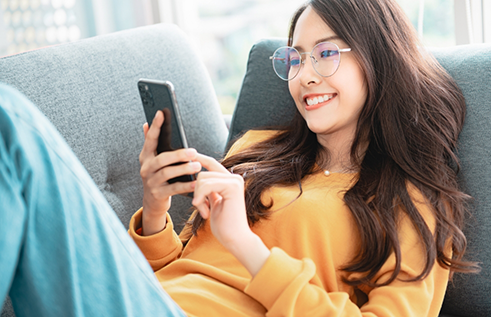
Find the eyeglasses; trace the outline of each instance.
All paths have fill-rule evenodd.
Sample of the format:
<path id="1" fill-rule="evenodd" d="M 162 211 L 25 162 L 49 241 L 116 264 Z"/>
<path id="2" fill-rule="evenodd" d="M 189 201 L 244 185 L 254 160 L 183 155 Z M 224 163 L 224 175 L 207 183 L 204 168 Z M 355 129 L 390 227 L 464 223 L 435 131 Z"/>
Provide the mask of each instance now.
<path id="1" fill-rule="evenodd" d="M 294 79 L 300 72 L 302 64 L 305 64 L 305 60 L 302 55 L 310 55 L 313 67 L 318 74 L 323 77 L 328 77 L 333 75 L 337 70 L 339 68 L 341 55 L 342 52 L 350 52 L 352 48 L 340 49 L 336 44 L 329 42 L 321 42 L 314 47 L 311 53 L 306 52 L 300 53 L 293 47 L 286 46 L 278 48 L 270 58 L 272 62 L 275 73 L 283 80 L 288 81 Z"/>

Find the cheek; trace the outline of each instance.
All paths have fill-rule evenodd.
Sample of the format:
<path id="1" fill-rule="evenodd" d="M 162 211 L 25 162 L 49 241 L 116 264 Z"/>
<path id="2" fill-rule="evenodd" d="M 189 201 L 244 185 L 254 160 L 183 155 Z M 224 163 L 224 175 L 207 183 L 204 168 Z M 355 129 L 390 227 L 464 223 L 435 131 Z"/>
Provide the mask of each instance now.
<path id="1" fill-rule="evenodd" d="M 289 80 L 288 85 L 290 94 L 294 100 L 297 107 L 298 108 L 300 107 L 301 101 L 302 100 L 298 100 L 301 98 L 299 94 L 300 94 L 300 86 L 297 80 L 295 79 L 294 79 L 290 81 Z"/>
<path id="2" fill-rule="evenodd" d="M 296 85 L 293 84 L 293 80 L 289 81 L 288 80 L 288 85 L 289 91 L 292 97 L 295 99 L 295 98 L 296 92 L 295 94 L 297 87 L 296 89 Z"/>
<path id="3" fill-rule="evenodd" d="M 368 86 L 366 80 L 365 75 L 362 69 L 359 65 L 357 65 L 355 70 L 354 70 L 356 75 L 355 78 L 356 87 L 358 87 L 359 91 L 359 98 L 362 99 L 362 102 L 365 103 L 367 97 L 368 91 Z"/>
<path id="4" fill-rule="evenodd" d="M 349 99 L 353 102 L 355 106 L 359 107 L 364 105 L 367 98 L 367 93 L 368 91 L 366 82 L 365 77 L 362 71 L 359 67 L 352 67 L 351 71 L 346 73 L 347 77 L 343 78 L 343 85 L 344 95 L 348 96 Z"/>

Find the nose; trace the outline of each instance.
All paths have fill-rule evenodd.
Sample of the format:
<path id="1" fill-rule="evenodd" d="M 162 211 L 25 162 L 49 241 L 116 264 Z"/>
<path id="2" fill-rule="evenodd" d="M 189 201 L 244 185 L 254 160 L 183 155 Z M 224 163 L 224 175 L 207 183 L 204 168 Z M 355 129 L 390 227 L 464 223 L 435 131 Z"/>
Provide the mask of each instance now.
<path id="1" fill-rule="evenodd" d="M 308 55 L 305 59 L 303 63 L 303 66 L 301 70 L 299 75 L 300 83 L 305 86 L 308 86 L 312 84 L 316 84 L 320 82 L 320 76 L 317 72 L 314 67 L 314 64 L 317 63 L 317 62 L 314 56 L 310 55 Z"/>

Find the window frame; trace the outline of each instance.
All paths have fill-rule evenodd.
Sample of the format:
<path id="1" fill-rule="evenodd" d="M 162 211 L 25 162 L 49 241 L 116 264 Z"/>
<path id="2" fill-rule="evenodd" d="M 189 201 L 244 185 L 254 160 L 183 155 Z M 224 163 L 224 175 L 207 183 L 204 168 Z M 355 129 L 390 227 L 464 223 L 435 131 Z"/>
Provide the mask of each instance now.
<path id="1" fill-rule="evenodd" d="M 491 0 L 454 0 L 454 12 L 455 26 L 456 44 L 459 45 L 481 43 L 491 43 Z"/>

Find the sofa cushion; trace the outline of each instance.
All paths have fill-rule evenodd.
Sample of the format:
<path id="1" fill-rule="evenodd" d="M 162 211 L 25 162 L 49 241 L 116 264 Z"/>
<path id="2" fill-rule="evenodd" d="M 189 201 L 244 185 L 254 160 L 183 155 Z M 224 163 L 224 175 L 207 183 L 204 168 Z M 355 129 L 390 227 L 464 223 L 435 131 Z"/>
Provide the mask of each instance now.
<path id="1" fill-rule="evenodd" d="M 491 45 L 468 45 L 442 49 L 432 49 L 431 51 L 444 68 L 453 76 L 465 95 L 467 107 L 467 114 L 464 128 L 460 136 L 459 155 L 462 167 L 459 177 L 463 190 L 471 195 L 474 199 L 471 207 L 472 215 L 467 221 L 465 232 L 468 239 L 468 248 L 467 259 L 480 262 L 483 270 L 480 274 L 455 274 L 454 283 L 448 287 L 442 312 L 450 316 L 491 316 L 491 251 L 489 247 L 491 243 L 491 90 Z M 251 50 L 244 79 L 230 127 L 229 144 L 241 133 L 251 128 L 288 123 L 296 109 L 288 90 L 288 84 L 278 78 L 274 72 L 269 58 L 275 49 L 286 44 L 286 39 L 269 39 L 258 42 Z"/>
<path id="2" fill-rule="evenodd" d="M 482 269 L 481 274 L 456 274 L 453 284 L 449 284 L 442 311 L 460 316 L 491 316 L 491 251 L 489 247 L 491 243 L 491 85 L 491 45 L 468 45 L 459 46 L 449 49 L 433 49 L 432 52 L 441 64 L 457 82 L 466 97 L 467 111 L 464 127 L 459 139 L 459 149 L 458 154 L 461 161 L 461 171 L 459 179 L 463 189 L 473 197 L 471 208 L 472 215 L 467 222 L 467 226 L 464 231 L 468 239 L 468 249 L 467 258 L 481 263 Z"/>
<path id="3" fill-rule="evenodd" d="M 16 87 L 38 106 L 59 130 L 113 207 L 125 226 L 128 226 L 130 217 L 142 204 L 142 188 L 138 158 L 144 140 L 142 126 L 145 120 L 136 82 L 141 78 L 169 80 L 174 84 L 189 145 L 202 153 L 216 157 L 222 155 L 228 131 L 222 118 L 218 103 L 206 69 L 184 33 L 173 24 L 163 24 L 129 30 L 7 57 L 0 59 L 0 81 Z M 173 202 L 171 212 L 176 222 L 180 223 L 190 204 L 190 198 L 176 197 Z"/>
<path id="4" fill-rule="evenodd" d="M 132 214 L 141 206 L 143 193 L 139 169 L 138 157 L 144 141 L 142 126 L 145 120 L 136 82 L 141 78 L 161 80 L 170 80 L 174 84 L 189 145 L 202 153 L 215 157 L 221 157 L 224 148 L 228 131 L 222 118 L 218 103 L 206 69 L 184 33 L 173 24 L 162 24 L 129 30 L 11 56 L 0 58 L 0 80 L 18 89 L 34 102 L 59 130 L 127 228 Z M 170 211 L 178 230 L 187 218 L 191 202 L 189 197 L 175 196 Z M 13 316 L 11 305 L 8 300 L 1 317 Z"/>

